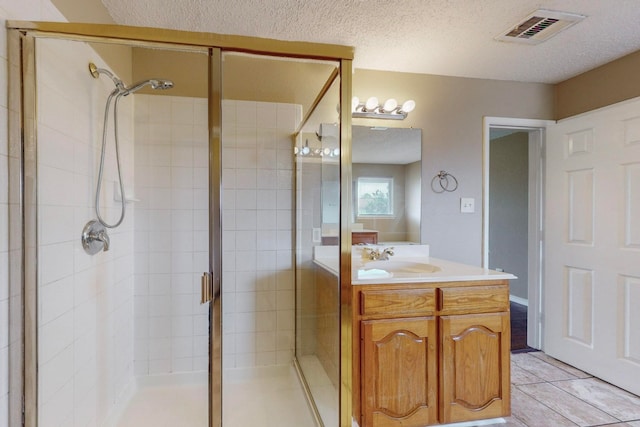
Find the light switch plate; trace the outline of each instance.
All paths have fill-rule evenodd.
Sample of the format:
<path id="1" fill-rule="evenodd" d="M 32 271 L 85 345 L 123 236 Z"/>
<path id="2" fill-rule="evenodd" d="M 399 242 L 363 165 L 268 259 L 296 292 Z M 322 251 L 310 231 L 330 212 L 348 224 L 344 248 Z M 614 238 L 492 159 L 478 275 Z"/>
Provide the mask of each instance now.
<path id="1" fill-rule="evenodd" d="M 474 198 L 461 198 L 460 201 L 460 212 L 463 213 L 475 213 Z"/>

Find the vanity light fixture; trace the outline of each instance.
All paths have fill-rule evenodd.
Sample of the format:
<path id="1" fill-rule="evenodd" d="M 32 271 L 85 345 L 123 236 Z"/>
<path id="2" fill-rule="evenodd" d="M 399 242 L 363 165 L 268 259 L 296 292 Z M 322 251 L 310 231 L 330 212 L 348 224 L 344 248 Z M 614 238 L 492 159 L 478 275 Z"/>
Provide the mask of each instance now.
<path id="1" fill-rule="evenodd" d="M 363 103 L 361 103 L 358 97 L 352 97 L 352 118 L 365 118 L 388 119 L 402 120 L 406 118 L 409 112 L 413 111 L 416 105 L 414 100 L 408 100 L 399 106 L 397 100 L 392 98 L 388 99 L 382 104 L 379 103 L 378 98 L 374 97 L 370 97 Z"/>

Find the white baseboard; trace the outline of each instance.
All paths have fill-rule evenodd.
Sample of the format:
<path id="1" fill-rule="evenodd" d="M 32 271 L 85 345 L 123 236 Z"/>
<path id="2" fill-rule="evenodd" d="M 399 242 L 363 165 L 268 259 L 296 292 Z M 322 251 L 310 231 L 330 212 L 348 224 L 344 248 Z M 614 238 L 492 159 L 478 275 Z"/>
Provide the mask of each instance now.
<path id="1" fill-rule="evenodd" d="M 526 299 L 512 295 L 510 295 L 509 300 L 518 304 L 523 305 L 528 307 L 528 299 Z"/>

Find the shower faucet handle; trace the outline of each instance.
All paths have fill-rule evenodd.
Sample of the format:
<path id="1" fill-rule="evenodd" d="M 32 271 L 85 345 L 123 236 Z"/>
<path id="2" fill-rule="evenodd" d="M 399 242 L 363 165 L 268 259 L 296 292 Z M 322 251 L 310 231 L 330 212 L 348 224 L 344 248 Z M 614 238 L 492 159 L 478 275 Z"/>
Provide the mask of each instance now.
<path id="1" fill-rule="evenodd" d="M 94 255 L 101 251 L 108 251 L 110 247 L 110 239 L 104 226 L 98 220 L 90 220 L 85 226 L 82 233 L 82 244 L 84 249 L 87 254 Z"/>

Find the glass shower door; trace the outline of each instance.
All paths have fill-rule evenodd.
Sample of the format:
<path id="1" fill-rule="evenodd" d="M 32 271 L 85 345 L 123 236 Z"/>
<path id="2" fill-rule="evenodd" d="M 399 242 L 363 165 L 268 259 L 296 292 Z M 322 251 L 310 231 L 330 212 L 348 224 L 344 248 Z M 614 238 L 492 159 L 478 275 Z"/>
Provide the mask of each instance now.
<path id="1" fill-rule="evenodd" d="M 215 414 L 209 419 L 209 382 L 210 317 L 215 318 L 209 303 L 201 304 L 201 274 L 212 270 L 210 251 L 216 246 L 210 243 L 210 180 L 217 180 L 210 168 L 210 119 L 208 80 L 211 58 L 207 49 L 180 50 L 151 48 L 140 45 L 117 45 L 42 38 L 35 39 L 37 111 L 37 141 L 26 149 L 25 175 L 37 177 L 34 183 L 28 180 L 24 191 L 38 201 L 28 215 L 36 220 L 35 258 L 26 262 L 38 270 L 32 291 L 37 302 L 36 337 L 37 398 L 35 411 L 39 425 L 81 425 L 110 423 L 117 426 L 170 424 L 199 426 L 218 425 Z M 99 198 L 103 220 L 110 226 L 118 220 L 124 203 L 125 211 L 122 223 L 93 236 L 100 245 L 96 254 L 86 254 L 79 236 L 87 222 L 96 218 L 95 203 L 101 159 L 104 155 L 103 173 Z M 154 90 L 158 76 L 174 81 L 172 90 Z M 89 61 L 104 71 L 90 75 Z M 114 145 L 117 119 L 118 153 Z M 111 94 L 110 110 L 104 114 Z M 125 192 L 120 191 L 120 174 Z M 162 402 L 170 397 L 171 406 Z"/>

